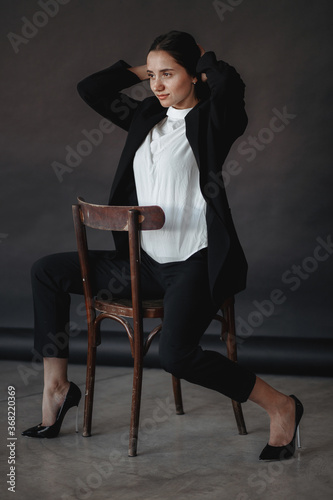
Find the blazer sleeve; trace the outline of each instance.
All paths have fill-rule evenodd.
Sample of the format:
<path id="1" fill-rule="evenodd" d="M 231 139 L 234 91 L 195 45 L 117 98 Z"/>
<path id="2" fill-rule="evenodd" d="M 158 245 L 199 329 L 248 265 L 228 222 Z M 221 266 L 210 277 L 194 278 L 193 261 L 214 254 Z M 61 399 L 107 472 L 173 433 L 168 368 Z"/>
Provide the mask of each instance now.
<path id="1" fill-rule="evenodd" d="M 141 80 L 132 72 L 127 69 L 131 66 L 121 60 L 111 66 L 87 77 L 78 83 L 77 88 L 79 94 L 86 103 L 93 109 L 104 117 L 128 132 L 136 109 L 141 102 L 132 98 L 121 92 L 123 90 L 141 82 Z"/>
<path id="2" fill-rule="evenodd" d="M 247 116 L 245 111 L 244 94 L 245 86 L 239 75 L 233 67 L 223 61 L 217 61 L 216 56 L 214 52 L 205 52 L 198 62 L 197 67 L 197 73 L 206 73 L 207 77 L 207 81 L 210 91 L 210 96 L 208 104 L 210 107 L 210 117 L 213 123 L 215 129 L 219 131 L 232 144 L 239 136 L 243 134 L 248 122 Z"/>

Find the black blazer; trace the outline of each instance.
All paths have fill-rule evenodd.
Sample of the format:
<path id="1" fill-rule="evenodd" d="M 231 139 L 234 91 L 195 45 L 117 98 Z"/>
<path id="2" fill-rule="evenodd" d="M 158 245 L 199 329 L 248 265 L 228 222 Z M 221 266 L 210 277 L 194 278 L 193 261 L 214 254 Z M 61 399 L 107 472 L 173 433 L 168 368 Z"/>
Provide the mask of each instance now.
<path id="1" fill-rule="evenodd" d="M 234 68 L 222 61 L 217 61 L 214 52 L 207 52 L 198 60 L 197 73 L 206 73 L 210 96 L 197 104 L 186 116 L 186 135 L 195 156 L 200 172 L 200 187 L 207 204 L 206 216 L 208 235 L 208 269 L 212 298 L 219 307 L 223 300 L 245 288 L 247 271 L 247 263 L 235 230 L 221 176 L 222 165 L 235 139 L 243 133 L 247 124 L 247 118 L 244 108 L 244 85 Z M 122 153 L 112 187 L 109 200 L 109 205 L 138 205 L 133 170 L 133 161 L 135 153 L 152 127 L 165 117 L 167 109 L 162 107 L 155 95 L 139 102 L 119 91 L 141 82 L 133 72 L 128 71 L 129 65 L 123 61 L 119 61 L 110 67 L 86 78 L 78 84 L 78 92 L 85 102 L 100 114 L 128 132 L 127 140 Z M 128 251 L 127 233 L 114 233 L 116 250 L 122 252 Z"/>

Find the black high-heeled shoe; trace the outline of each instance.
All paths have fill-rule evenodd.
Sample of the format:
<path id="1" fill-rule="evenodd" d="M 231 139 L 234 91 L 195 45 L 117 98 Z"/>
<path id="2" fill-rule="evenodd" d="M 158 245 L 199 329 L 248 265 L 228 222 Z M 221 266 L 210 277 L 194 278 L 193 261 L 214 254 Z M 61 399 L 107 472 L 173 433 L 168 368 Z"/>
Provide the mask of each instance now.
<path id="1" fill-rule="evenodd" d="M 54 424 L 50 426 L 43 426 L 40 424 L 36 426 L 30 428 L 22 432 L 23 436 L 39 438 L 53 438 L 57 437 L 60 431 L 63 420 L 68 410 L 73 406 L 77 406 L 76 423 L 76 432 L 78 432 L 78 407 L 81 397 L 81 390 L 72 382 L 70 382 L 70 386 L 64 401 L 57 414 L 56 420 Z"/>
<path id="2" fill-rule="evenodd" d="M 289 395 L 295 402 L 295 427 L 294 434 L 292 440 L 288 445 L 282 446 L 272 446 L 268 444 L 265 447 L 262 451 L 259 457 L 259 460 L 273 461 L 290 459 L 294 455 L 295 451 L 295 441 L 297 435 L 297 447 L 300 448 L 301 446 L 300 442 L 299 425 L 301 419 L 303 414 L 304 409 L 302 403 L 293 395 Z"/>

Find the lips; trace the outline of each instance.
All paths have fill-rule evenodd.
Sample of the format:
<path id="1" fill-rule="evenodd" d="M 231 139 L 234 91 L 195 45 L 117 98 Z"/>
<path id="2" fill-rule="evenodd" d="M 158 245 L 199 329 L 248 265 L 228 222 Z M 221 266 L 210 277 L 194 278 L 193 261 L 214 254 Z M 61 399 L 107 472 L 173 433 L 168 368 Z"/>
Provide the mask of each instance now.
<path id="1" fill-rule="evenodd" d="M 161 95 L 156 95 L 158 99 L 162 100 L 167 98 L 169 95 L 170 94 L 159 94 Z"/>

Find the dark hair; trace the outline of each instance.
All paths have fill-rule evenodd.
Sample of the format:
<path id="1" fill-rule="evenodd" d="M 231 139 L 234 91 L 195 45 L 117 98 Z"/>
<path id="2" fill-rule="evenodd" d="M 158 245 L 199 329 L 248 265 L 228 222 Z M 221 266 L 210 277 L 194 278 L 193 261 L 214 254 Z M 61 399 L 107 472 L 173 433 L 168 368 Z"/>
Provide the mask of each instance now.
<path id="1" fill-rule="evenodd" d="M 165 51 L 174 58 L 176 62 L 185 68 L 189 75 L 196 76 L 198 80 L 195 86 L 196 97 L 200 99 L 205 98 L 209 94 L 208 85 L 201 80 L 201 75 L 196 72 L 197 63 L 201 55 L 200 49 L 192 35 L 187 33 L 173 30 L 163 35 L 158 36 L 153 42 L 148 52 L 155 51 Z"/>

